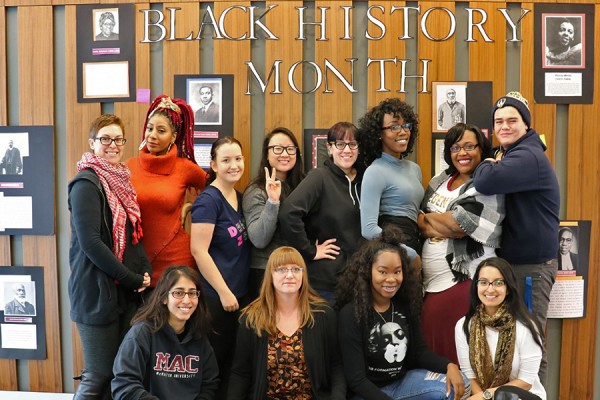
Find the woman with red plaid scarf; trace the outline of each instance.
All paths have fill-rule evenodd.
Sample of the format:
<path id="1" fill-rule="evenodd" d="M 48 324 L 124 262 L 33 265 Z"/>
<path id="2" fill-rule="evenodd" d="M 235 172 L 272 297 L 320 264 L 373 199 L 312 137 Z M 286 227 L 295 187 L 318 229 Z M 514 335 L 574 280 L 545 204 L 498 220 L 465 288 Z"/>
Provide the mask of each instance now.
<path id="1" fill-rule="evenodd" d="M 121 162 L 122 147 L 125 143 L 123 123 L 119 117 L 107 114 L 99 117 L 91 124 L 88 141 L 91 151 L 84 154 L 77 164 L 79 173 L 68 185 L 68 203 L 71 214 L 71 239 L 69 259 L 71 271 L 68 286 L 71 309 L 71 319 L 75 322 L 81 338 L 85 368 L 77 379 L 81 380 L 74 396 L 74 400 L 110 398 L 110 385 L 113 362 L 121 342 L 130 325 L 130 321 L 138 306 L 141 292 L 149 286 L 151 268 L 140 240 L 142 235 L 140 210 L 135 190 L 131 184 L 129 168 Z"/>

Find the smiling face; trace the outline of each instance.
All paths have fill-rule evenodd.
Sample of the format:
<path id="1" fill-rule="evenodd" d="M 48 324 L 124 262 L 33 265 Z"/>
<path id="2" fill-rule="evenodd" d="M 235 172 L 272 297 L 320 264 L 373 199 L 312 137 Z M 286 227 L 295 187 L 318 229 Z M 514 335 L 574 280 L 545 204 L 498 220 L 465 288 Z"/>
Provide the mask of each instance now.
<path id="1" fill-rule="evenodd" d="M 516 108 L 509 106 L 497 109 L 494 115 L 494 132 L 498 141 L 503 148 L 506 148 L 513 144 L 527 133 L 527 126 L 523 120 L 522 117 Z"/>
<path id="2" fill-rule="evenodd" d="M 499 286 L 493 284 L 487 285 L 479 285 L 478 283 L 477 290 L 479 299 L 484 306 L 485 310 L 488 315 L 494 315 L 495 313 L 504 301 L 507 295 L 507 288 L 506 284 Z M 493 282 L 497 280 L 505 280 L 500 270 L 492 266 L 484 266 L 479 270 L 478 280 L 484 280 L 488 282 Z"/>
<path id="3" fill-rule="evenodd" d="M 409 129 L 401 129 L 399 133 L 395 133 L 390 129 L 385 129 L 381 131 L 382 151 L 395 157 L 396 158 L 400 158 L 402 153 L 406 152 L 407 150 L 411 133 Z M 393 114 L 385 114 L 383 120 L 383 127 L 406 124 L 402 116 L 395 117 Z"/>
<path id="4" fill-rule="evenodd" d="M 359 150 L 358 148 L 352 149 L 347 145 L 341 150 L 337 149 L 336 145 L 329 143 L 327 147 L 330 155 L 332 156 L 334 164 L 340 168 L 347 175 L 349 175 L 356 161 L 358 156 Z M 348 143 L 357 141 L 353 133 L 348 133 L 341 139 L 335 142 L 343 142 Z"/>
<path id="5" fill-rule="evenodd" d="M 242 176 L 244 171 L 244 160 L 240 146 L 236 143 L 225 143 L 216 148 L 214 160 L 211 160 L 210 165 L 211 169 L 216 173 L 216 179 L 224 183 L 233 184 L 237 183 Z"/>
<path id="6" fill-rule="evenodd" d="M 182 299 L 175 299 L 172 294 L 168 292 L 167 298 L 164 302 L 169 310 L 169 317 L 168 322 L 171 327 L 178 333 L 182 332 L 186 322 L 188 321 L 196 309 L 198 304 L 198 298 L 191 299 L 189 295 L 185 295 Z M 188 292 L 193 290 L 197 290 L 197 288 L 193 281 L 184 276 L 181 276 L 173 287 L 170 288 L 169 292 L 176 291 L 181 291 Z"/>
<path id="7" fill-rule="evenodd" d="M 372 265 L 371 274 L 371 287 L 373 299 L 375 304 L 388 304 L 390 300 L 398 291 L 403 281 L 402 262 L 399 254 L 396 251 L 387 250 L 379 252 Z"/>
<path id="8" fill-rule="evenodd" d="M 450 155 L 454 166 L 459 173 L 461 175 L 470 177 L 473 172 L 482 160 L 482 152 L 477 140 L 477 135 L 472 131 L 466 129 L 461 139 L 460 139 L 452 145 L 462 148 L 457 152 L 451 152 Z M 466 151 L 464 147 L 469 145 L 476 145 L 477 147 L 470 151 Z"/>
<path id="9" fill-rule="evenodd" d="M 569 22 L 563 22 L 560 26 L 558 33 L 558 40 L 561 45 L 567 47 L 573 42 L 574 38 L 574 26 Z"/>
<path id="10" fill-rule="evenodd" d="M 277 155 L 270 148 L 267 153 L 269 168 L 276 168 L 276 176 L 281 180 L 285 180 L 288 172 L 294 168 L 297 158 L 296 154 L 290 155 L 284 150 L 281 154 Z M 295 146 L 293 142 L 286 134 L 279 133 L 272 136 L 267 146 L 280 146 L 286 148 Z"/>
<path id="11" fill-rule="evenodd" d="M 176 133 L 172 127 L 169 119 L 165 116 L 156 112 L 148 121 L 145 133 L 146 146 L 149 152 L 157 156 L 166 154 L 170 144 L 175 142 Z"/>
<path id="12" fill-rule="evenodd" d="M 89 144 L 95 155 L 104 159 L 112 165 L 116 165 L 121 161 L 122 155 L 121 147 L 117 146 L 113 140 L 110 145 L 105 145 L 101 144 L 100 140 L 89 139 Z M 96 139 L 102 137 L 107 137 L 112 139 L 123 138 L 124 136 L 120 126 L 115 124 L 111 124 L 102 128 L 97 132 Z"/>

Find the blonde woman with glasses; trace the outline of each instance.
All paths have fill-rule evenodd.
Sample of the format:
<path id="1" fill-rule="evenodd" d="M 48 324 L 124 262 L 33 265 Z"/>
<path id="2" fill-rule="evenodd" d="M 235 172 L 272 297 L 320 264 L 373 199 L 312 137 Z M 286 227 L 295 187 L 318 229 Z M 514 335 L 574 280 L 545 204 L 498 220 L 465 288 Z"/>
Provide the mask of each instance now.
<path id="1" fill-rule="evenodd" d="M 268 260 L 260 296 L 242 311 L 235 355 L 230 380 L 228 399 L 251 399 L 255 400 L 270 399 L 345 399 L 345 386 L 337 341 L 336 317 L 334 311 L 310 287 L 306 274 L 304 260 L 298 251 L 290 247 L 280 247 L 273 252 Z"/>

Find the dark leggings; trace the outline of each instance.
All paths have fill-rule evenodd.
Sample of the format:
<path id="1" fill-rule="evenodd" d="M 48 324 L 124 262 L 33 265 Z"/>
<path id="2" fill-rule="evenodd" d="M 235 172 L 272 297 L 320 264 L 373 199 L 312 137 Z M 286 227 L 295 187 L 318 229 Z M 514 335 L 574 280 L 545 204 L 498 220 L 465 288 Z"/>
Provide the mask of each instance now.
<path id="1" fill-rule="evenodd" d="M 113 363 L 121 343 L 125 335 L 129 329 L 131 320 L 137 309 L 137 301 L 131 296 L 122 304 L 126 304 L 122 307 L 127 309 L 119 314 L 119 318 L 110 323 L 101 325 L 92 325 L 80 323 L 76 324 L 81 340 L 84 359 L 84 365 L 86 370 L 106 376 L 112 377 L 112 373 Z"/>

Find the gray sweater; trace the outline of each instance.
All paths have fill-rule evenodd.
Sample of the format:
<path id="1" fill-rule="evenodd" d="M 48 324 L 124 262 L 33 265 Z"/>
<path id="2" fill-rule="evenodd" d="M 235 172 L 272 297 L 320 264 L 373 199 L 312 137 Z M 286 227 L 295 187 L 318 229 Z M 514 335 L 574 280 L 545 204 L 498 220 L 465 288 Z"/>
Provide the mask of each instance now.
<path id="1" fill-rule="evenodd" d="M 267 261 L 271 253 L 278 247 L 285 245 L 278 228 L 278 216 L 280 203 L 272 203 L 268 201 L 268 196 L 264 188 L 252 184 L 244 191 L 242 206 L 245 220 L 246 220 L 248 236 L 252 244 L 251 257 L 251 268 L 265 269 Z"/>

